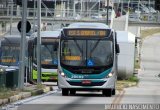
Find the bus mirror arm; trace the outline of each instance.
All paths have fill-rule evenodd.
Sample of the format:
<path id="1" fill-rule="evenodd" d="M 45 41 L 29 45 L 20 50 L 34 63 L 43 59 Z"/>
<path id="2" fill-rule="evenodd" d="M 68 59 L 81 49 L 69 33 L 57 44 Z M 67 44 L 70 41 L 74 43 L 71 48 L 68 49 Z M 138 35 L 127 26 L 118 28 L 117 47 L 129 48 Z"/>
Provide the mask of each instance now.
<path id="1" fill-rule="evenodd" d="M 58 49 L 58 43 L 56 41 L 54 47 L 53 51 L 57 51 Z"/>
<path id="2" fill-rule="evenodd" d="M 120 53 L 120 51 L 119 44 L 116 44 L 116 53 Z"/>

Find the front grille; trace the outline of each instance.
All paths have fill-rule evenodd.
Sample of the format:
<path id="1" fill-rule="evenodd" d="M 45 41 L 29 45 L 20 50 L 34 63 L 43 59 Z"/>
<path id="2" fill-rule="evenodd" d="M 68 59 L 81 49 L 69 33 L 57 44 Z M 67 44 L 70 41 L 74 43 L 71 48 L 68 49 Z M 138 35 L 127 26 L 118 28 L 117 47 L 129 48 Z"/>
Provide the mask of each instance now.
<path id="1" fill-rule="evenodd" d="M 67 81 L 70 85 L 75 86 L 102 86 L 105 82 L 106 81 L 100 82 L 91 82 L 91 84 L 82 84 L 82 82 L 75 82 Z"/>

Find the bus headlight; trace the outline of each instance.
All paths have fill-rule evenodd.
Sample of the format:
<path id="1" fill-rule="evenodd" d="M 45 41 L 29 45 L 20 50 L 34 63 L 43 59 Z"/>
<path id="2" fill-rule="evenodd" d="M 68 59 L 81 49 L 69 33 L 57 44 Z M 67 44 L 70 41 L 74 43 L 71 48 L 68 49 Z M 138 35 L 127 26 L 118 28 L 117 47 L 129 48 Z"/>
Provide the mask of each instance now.
<path id="1" fill-rule="evenodd" d="M 62 77 L 66 77 L 67 76 L 63 73 L 65 72 L 60 72 L 62 71 L 59 72 Z"/>
<path id="2" fill-rule="evenodd" d="M 57 73 L 59 73 L 62 77 L 66 77 L 65 73 L 62 71 L 58 69 L 57 68 Z"/>
<path id="3" fill-rule="evenodd" d="M 0 73 L 4 73 L 5 72 L 5 68 L 1 67 L 0 68 Z"/>
<path id="4" fill-rule="evenodd" d="M 1 67 L 0 70 L 1 73 L 4 71 Z"/>
<path id="5" fill-rule="evenodd" d="M 111 71 L 107 76 L 107 78 L 109 78 L 113 76 L 113 73 Z"/>
<path id="6" fill-rule="evenodd" d="M 61 72 L 61 76 L 65 77 L 63 76 L 65 76 L 64 72 Z"/>

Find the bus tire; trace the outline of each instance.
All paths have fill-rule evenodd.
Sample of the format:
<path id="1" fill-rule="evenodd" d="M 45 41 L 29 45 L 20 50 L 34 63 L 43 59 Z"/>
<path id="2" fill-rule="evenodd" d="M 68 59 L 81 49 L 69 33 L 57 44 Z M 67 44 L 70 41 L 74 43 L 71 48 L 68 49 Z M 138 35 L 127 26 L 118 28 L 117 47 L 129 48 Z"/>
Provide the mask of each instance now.
<path id="1" fill-rule="evenodd" d="M 103 91 L 102 89 L 102 94 L 107 97 L 111 97 L 112 95 L 112 89 L 104 89 Z"/>
<path id="2" fill-rule="evenodd" d="M 69 92 L 69 90 L 67 89 L 62 89 L 62 96 L 68 96 Z"/>
<path id="3" fill-rule="evenodd" d="M 116 93 L 115 87 L 113 90 L 112 88 L 112 95 L 115 95 Z"/>
<path id="4" fill-rule="evenodd" d="M 76 90 L 70 90 L 70 94 L 73 95 L 77 94 L 76 93 Z"/>

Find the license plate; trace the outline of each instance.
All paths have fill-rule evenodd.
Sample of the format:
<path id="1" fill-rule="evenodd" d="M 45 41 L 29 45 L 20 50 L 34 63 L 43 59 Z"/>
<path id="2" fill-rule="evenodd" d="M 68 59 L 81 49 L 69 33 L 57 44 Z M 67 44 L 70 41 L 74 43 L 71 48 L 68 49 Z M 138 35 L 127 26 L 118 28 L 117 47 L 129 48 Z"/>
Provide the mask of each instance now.
<path id="1" fill-rule="evenodd" d="M 91 81 L 89 80 L 84 80 L 83 79 L 82 84 L 91 84 Z"/>

